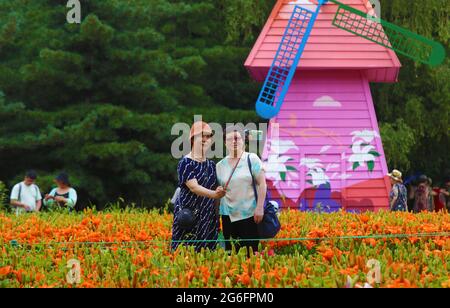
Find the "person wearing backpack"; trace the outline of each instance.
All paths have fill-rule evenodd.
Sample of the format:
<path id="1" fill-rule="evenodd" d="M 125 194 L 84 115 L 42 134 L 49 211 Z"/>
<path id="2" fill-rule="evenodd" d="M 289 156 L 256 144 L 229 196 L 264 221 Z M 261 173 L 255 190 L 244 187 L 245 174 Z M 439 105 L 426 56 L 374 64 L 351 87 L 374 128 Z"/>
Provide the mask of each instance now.
<path id="1" fill-rule="evenodd" d="M 259 240 L 258 224 L 261 223 L 264 217 L 264 207 L 267 188 L 263 164 L 260 158 L 255 154 L 245 152 L 245 145 L 243 133 L 232 127 L 228 127 L 224 133 L 225 145 L 229 155 L 219 162 L 216 167 L 219 185 L 224 186 L 226 193 L 225 197 L 220 200 L 220 213 L 222 220 L 223 234 L 226 241 L 225 245 L 227 250 L 231 250 L 231 244 L 230 240 L 237 240 L 236 247 L 237 252 L 241 247 L 245 247 L 247 250 L 251 247 L 254 252 L 258 251 Z M 256 192 L 253 188 L 253 177 L 256 185 Z M 262 197 L 257 199 L 255 194 Z M 251 173 L 248 167 L 251 166 Z"/>
<path id="2" fill-rule="evenodd" d="M 18 214 L 22 212 L 39 212 L 41 208 L 42 202 L 42 197 L 40 191 L 38 187 L 35 183 L 37 176 L 36 172 L 32 170 L 26 171 L 26 173 L 23 181 L 19 183 L 14 186 L 11 192 L 10 201 L 11 205 L 16 208 L 16 213 Z"/>

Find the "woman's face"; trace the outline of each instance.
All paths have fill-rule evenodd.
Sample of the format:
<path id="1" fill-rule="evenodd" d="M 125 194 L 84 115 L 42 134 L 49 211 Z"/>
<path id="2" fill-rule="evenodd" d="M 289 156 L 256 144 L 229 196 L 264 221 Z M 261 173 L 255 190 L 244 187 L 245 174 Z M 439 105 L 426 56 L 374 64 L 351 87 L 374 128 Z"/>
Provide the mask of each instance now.
<path id="1" fill-rule="evenodd" d="M 56 185 L 60 188 L 66 188 L 67 186 L 64 182 L 57 180 L 55 180 Z"/>
<path id="2" fill-rule="evenodd" d="M 208 131 L 203 131 L 202 134 L 197 134 L 199 135 L 194 136 L 193 141 L 193 148 L 197 150 L 202 149 L 203 152 L 205 152 L 211 147 L 212 143 L 212 139 L 213 135 L 212 132 Z"/>
<path id="3" fill-rule="evenodd" d="M 230 153 L 234 153 L 239 150 L 243 149 L 244 143 L 244 141 L 240 133 L 238 132 L 231 132 L 226 135 L 225 144 L 227 149 Z"/>
<path id="4" fill-rule="evenodd" d="M 392 178 L 390 178 L 390 182 L 392 186 L 393 185 L 397 182 Z"/>

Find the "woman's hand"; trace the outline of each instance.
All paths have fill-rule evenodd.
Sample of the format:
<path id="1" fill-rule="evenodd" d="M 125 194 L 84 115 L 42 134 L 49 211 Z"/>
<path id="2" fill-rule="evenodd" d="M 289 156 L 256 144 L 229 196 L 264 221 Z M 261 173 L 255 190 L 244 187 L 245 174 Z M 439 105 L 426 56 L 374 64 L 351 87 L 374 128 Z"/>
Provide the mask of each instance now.
<path id="1" fill-rule="evenodd" d="M 264 208 L 259 206 L 258 206 L 255 211 L 254 218 L 255 223 L 258 224 L 262 222 L 264 215 Z"/>
<path id="2" fill-rule="evenodd" d="M 262 196 L 259 198 L 257 198 L 257 207 L 255 211 L 254 218 L 255 222 L 258 224 L 262 222 L 264 215 L 265 195 L 266 197 L 267 191 L 267 186 L 266 182 L 265 173 L 262 169 L 257 177 L 256 176 L 257 192 L 258 196 Z"/>
<path id="3" fill-rule="evenodd" d="M 226 194 L 226 190 L 221 186 L 220 186 L 216 188 L 215 193 L 215 197 L 216 195 L 215 199 L 219 199 L 223 198 Z"/>
<path id="4" fill-rule="evenodd" d="M 56 196 L 54 199 L 55 201 L 60 202 L 66 203 L 66 199 L 64 197 L 60 196 Z"/>
<path id="5" fill-rule="evenodd" d="M 54 197 L 48 194 L 46 194 L 44 200 L 47 201 L 50 199 L 54 199 Z"/>
<path id="6" fill-rule="evenodd" d="M 212 199 L 220 199 L 224 197 L 226 193 L 226 192 L 223 187 L 220 186 L 215 189 L 217 190 L 210 190 L 199 185 L 196 179 L 194 179 L 187 182 L 186 181 L 186 185 L 190 190 L 193 193 L 200 196 L 205 197 Z"/>

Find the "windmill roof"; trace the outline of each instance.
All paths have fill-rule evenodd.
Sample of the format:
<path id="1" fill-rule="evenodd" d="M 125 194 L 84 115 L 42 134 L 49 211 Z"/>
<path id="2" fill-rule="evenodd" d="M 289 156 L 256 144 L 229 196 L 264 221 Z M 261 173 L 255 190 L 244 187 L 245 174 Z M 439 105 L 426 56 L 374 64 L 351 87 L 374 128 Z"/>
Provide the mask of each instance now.
<path id="1" fill-rule="evenodd" d="M 339 5 L 329 2 L 323 6 L 314 26 L 298 67 L 299 70 L 334 69 L 352 69 L 365 70 L 369 81 L 378 82 L 393 82 L 397 81 L 399 70 L 401 66 L 400 62 L 394 51 L 331 25 Z M 278 0 L 265 26 L 246 61 L 245 65 L 255 80 L 263 80 L 272 63 L 288 22 L 296 4 L 315 12 L 316 6 L 311 0 Z M 367 13 L 369 0 L 340 0 L 345 4 Z"/>

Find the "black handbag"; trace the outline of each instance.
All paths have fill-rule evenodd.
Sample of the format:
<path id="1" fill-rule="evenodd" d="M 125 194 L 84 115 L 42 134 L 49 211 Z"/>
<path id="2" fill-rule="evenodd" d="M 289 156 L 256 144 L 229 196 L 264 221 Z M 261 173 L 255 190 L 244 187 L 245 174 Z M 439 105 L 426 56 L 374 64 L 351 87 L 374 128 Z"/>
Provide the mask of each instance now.
<path id="1" fill-rule="evenodd" d="M 274 206 L 272 202 L 270 202 L 266 197 L 266 201 L 264 207 L 264 215 L 263 219 L 257 226 L 259 235 L 261 239 L 270 239 L 275 237 L 281 229 L 281 225 L 277 215 L 277 211 Z M 250 159 L 250 155 L 249 154 L 247 159 L 249 170 L 252 177 L 252 184 L 256 200 L 256 203 L 258 200 L 258 196 L 257 192 L 255 179 L 252 173 L 252 167 Z"/>
<path id="2" fill-rule="evenodd" d="M 181 209 L 180 209 L 176 215 L 176 217 L 177 223 L 180 228 L 181 229 L 185 231 L 191 231 L 193 228 L 195 224 L 198 212 L 198 209 L 193 210 L 189 208 L 185 207 L 182 206 L 180 202 L 178 202 L 179 205 Z M 174 204 L 175 205 L 179 200 L 181 193 L 181 189 L 177 189 L 173 198 Z"/>
<path id="3" fill-rule="evenodd" d="M 188 208 L 182 208 L 177 214 L 177 218 L 178 224 L 181 229 L 185 231 L 191 231 L 194 226 L 196 219 L 197 214 L 197 210 L 194 211 Z"/>

